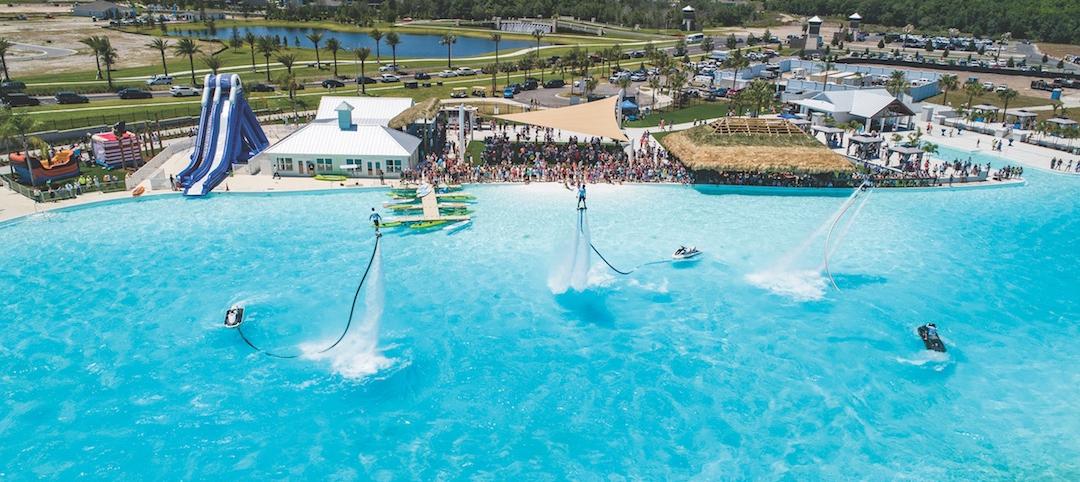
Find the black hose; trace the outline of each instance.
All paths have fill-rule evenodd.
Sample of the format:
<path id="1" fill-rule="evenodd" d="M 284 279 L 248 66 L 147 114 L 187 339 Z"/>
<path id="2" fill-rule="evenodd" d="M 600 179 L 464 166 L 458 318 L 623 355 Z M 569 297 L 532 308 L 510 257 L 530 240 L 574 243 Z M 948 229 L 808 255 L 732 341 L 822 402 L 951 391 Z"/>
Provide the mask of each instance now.
<path id="1" fill-rule="evenodd" d="M 344 330 L 334 343 L 316 353 L 325 353 L 336 347 L 345 337 L 351 327 L 355 311 L 356 304 L 361 290 L 364 284 L 372 266 L 378 249 L 381 238 L 381 234 L 377 233 L 374 247 L 369 262 L 355 291 L 350 310 L 347 323 Z M 276 353 L 260 348 L 250 341 L 243 332 L 242 325 L 236 328 L 244 342 L 257 352 L 261 352 L 270 357 L 285 359 L 292 359 L 297 358 L 303 355 L 302 353 L 285 355 Z"/>
<path id="2" fill-rule="evenodd" d="M 621 270 L 613 266 L 598 250 L 591 242 L 590 239 L 589 245 L 593 252 L 595 252 L 606 265 L 611 269 L 617 273 L 624 275 L 628 275 L 632 273 L 636 268 L 626 271 Z M 584 235 L 583 222 L 584 210 L 579 208 L 579 229 Z"/>

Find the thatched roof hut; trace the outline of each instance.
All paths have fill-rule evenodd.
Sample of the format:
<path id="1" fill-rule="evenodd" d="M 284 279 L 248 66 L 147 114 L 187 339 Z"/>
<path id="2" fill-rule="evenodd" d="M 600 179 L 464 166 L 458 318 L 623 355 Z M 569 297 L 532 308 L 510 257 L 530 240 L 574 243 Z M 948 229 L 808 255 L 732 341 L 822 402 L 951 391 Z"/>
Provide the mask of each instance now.
<path id="1" fill-rule="evenodd" d="M 391 119 L 388 124 L 389 127 L 395 129 L 402 129 L 411 124 L 417 121 L 427 119 L 433 119 L 440 110 L 440 103 L 438 98 L 433 97 L 415 104 Z"/>
<path id="2" fill-rule="evenodd" d="M 660 141 L 668 151 L 689 168 L 695 171 L 707 170 L 721 172 L 774 172 L 798 174 L 851 173 L 856 168 L 842 156 L 832 151 L 792 124 L 782 119 L 746 118 L 732 117 L 720 119 L 710 124 L 666 135 Z"/>

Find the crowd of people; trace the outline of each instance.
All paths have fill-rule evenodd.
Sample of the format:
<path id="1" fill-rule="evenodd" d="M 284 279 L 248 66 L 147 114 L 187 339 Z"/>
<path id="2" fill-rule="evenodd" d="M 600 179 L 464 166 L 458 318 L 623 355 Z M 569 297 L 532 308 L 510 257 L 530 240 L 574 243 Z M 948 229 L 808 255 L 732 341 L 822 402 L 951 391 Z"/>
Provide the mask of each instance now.
<path id="1" fill-rule="evenodd" d="M 515 126 L 499 125 L 484 141 L 484 148 L 479 159 L 468 159 L 464 162 L 448 161 L 444 156 L 430 155 L 416 170 L 403 173 L 405 180 L 432 179 L 451 183 L 472 182 L 576 182 L 599 183 L 654 182 L 691 183 L 691 173 L 679 162 L 669 157 L 668 152 L 647 137 L 629 148 L 616 144 L 604 143 L 599 137 L 587 138 L 569 136 L 566 142 L 560 142 L 561 134 L 556 129 L 528 126 Z M 453 142 L 447 142 L 448 152 L 456 150 Z"/>

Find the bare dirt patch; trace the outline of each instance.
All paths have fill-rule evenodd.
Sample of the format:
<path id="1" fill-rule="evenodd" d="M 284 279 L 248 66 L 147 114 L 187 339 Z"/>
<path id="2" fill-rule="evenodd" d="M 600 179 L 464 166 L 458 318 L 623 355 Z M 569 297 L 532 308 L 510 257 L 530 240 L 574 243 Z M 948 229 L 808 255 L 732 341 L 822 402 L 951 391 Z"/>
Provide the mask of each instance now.
<path id="1" fill-rule="evenodd" d="M 89 18 L 66 16 L 59 16 L 53 19 L 38 18 L 24 21 L 8 20 L 0 22 L 0 36 L 14 42 L 46 47 L 75 50 L 76 54 L 66 55 L 61 51 L 42 57 L 39 49 L 19 47 L 14 49 L 9 68 L 12 75 L 34 75 L 53 73 L 88 71 L 95 69 L 95 61 L 88 48 L 78 40 L 94 35 L 107 36 L 118 53 L 119 60 L 115 68 L 123 68 L 150 65 L 161 62 L 157 51 L 146 47 L 152 37 L 144 35 L 132 34 L 105 28 L 103 22 L 92 22 Z M 217 50 L 214 44 L 203 45 L 203 51 Z"/>

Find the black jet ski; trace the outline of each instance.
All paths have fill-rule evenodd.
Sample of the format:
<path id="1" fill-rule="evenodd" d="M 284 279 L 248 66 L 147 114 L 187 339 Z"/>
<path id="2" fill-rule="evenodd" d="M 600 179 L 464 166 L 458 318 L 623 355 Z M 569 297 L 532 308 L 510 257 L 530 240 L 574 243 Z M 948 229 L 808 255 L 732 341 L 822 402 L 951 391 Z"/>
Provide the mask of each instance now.
<path id="1" fill-rule="evenodd" d="M 938 337 L 936 326 L 934 323 L 928 323 L 925 325 L 918 327 L 918 334 L 923 341 L 926 349 L 941 352 L 946 352 L 946 348 L 939 336 Z"/>
<path id="2" fill-rule="evenodd" d="M 224 323 L 225 327 L 230 328 L 237 328 L 243 323 L 244 307 L 237 305 L 235 305 L 226 312 Z"/>
<path id="3" fill-rule="evenodd" d="M 689 247 L 681 246 L 673 253 L 672 258 L 674 260 L 684 260 L 694 258 L 702 253 L 695 247 Z"/>

